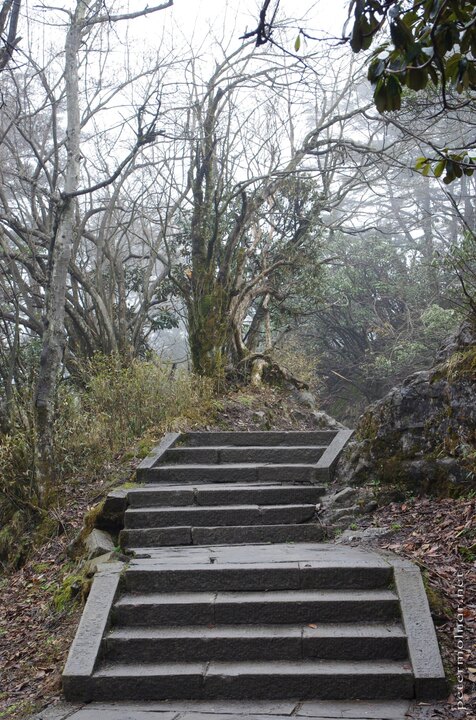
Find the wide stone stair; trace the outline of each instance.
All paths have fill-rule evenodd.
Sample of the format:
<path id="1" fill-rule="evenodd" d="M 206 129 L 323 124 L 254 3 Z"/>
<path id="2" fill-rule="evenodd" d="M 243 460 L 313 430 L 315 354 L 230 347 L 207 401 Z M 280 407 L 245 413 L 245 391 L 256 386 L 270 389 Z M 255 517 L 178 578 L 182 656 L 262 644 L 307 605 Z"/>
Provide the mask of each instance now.
<path id="1" fill-rule="evenodd" d="M 104 565 L 96 578 L 62 678 L 66 698 L 77 701 L 239 700 L 278 699 L 388 700 L 441 697 L 446 693 L 444 675 L 419 570 L 409 562 L 367 550 L 323 543 L 324 534 L 315 511 L 349 431 L 308 433 L 196 433 L 169 436 L 138 469 L 139 486 L 110 494 L 104 511 L 124 514 L 120 543 L 133 557 L 128 565 Z"/>

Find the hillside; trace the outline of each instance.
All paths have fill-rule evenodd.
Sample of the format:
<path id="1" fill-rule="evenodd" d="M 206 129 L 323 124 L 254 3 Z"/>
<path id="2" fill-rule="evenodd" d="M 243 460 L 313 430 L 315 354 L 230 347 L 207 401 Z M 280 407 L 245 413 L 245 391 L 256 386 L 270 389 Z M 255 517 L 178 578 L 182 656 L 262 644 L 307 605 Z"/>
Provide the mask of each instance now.
<path id="1" fill-rule="evenodd" d="M 34 549 L 23 567 L 3 578 L 0 594 L 2 661 L 3 692 L 1 698 L 0 717 L 20 719 L 48 704 L 60 701 L 60 673 L 81 612 L 85 587 L 78 561 L 68 559 L 68 548 L 81 528 L 86 514 L 107 491 L 108 484 L 99 482 L 92 485 L 72 486 L 56 511 L 60 531 L 40 548 Z M 476 585 L 473 570 L 476 527 L 474 498 L 462 498 L 458 500 L 413 498 L 379 507 L 373 514 L 366 514 L 352 526 L 350 533 L 372 526 L 385 527 L 387 532 L 372 542 L 417 562 L 425 572 L 433 614 L 449 677 L 456 676 L 453 633 L 456 613 L 461 602 L 455 580 L 459 573 L 464 579 L 464 635 L 466 659 L 470 660 L 470 649 L 476 638 Z M 288 429 L 315 429 L 324 419 L 313 410 L 304 406 L 294 392 L 245 390 L 221 397 L 216 410 L 201 422 L 181 429 Z M 138 458 L 117 460 L 113 475 L 125 482 L 129 479 Z M 464 718 L 457 710 L 454 695 L 448 704 L 437 708 L 433 717 Z M 476 697 L 467 695 L 465 701 L 468 712 L 476 708 Z"/>

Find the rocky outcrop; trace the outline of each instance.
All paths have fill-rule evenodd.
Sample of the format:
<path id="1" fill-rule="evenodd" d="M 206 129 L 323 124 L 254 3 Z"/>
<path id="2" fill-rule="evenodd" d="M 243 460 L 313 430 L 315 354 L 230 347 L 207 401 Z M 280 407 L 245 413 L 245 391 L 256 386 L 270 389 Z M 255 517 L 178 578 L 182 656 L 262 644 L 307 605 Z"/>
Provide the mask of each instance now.
<path id="1" fill-rule="evenodd" d="M 401 385 L 392 389 L 384 398 L 371 405 L 359 420 L 354 441 L 348 445 L 341 459 L 337 472 L 337 481 L 341 483 L 378 486 L 417 493 L 427 492 L 440 495 L 457 495 L 476 485 L 476 328 L 465 322 L 437 353 L 436 363 L 431 369 L 413 374 Z"/>

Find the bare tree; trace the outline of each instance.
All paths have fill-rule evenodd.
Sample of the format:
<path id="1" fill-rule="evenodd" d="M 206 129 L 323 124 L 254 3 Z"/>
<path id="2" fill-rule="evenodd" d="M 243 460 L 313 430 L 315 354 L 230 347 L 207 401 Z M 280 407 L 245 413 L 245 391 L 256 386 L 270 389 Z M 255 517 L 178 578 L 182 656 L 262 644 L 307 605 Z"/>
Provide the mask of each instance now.
<path id="1" fill-rule="evenodd" d="M 0 49 L 0 73 L 4 70 L 10 61 L 16 48 L 21 38 L 17 36 L 17 32 L 21 5 L 21 0 L 4 0 L 1 6 L 0 13 L 0 35 L 3 46 Z"/>
<path id="2" fill-rule="evenodd" d="M 86 147 L 81 138 L 83 130 L 114 99 L 132 80 L 112 84 L 101 76 L 92 84 L 80 87 L 80 69 L 87 67 L 89 42 L 99 45 L 99 32 L 110 29 L 113 24 L 160 11 L 172 5 L 172 0 L 130 13 L 115 12 L 100 2 L 77 0 L 73 10 L 43 7 L 43 11 L 60 12 L 66 16 L 64 64 L 62 68 L 54 58 L 49 68 L 42 68 L 31 58 L 27 69 L 10 75 L 8 88 L 11 101 L 4 114 L 2 151 L 8 157 L 4 172 L 8 175 L 15 165 L 16 186 L 22 186 L 23 194 L 16 198 L 8 182 L 1 187 L 3 228 L 0 240 L 6 261 L 17 261 L 17 286 L 22 289 L 21 319 L 37 331 L 41 326 L 42 348 L 35 403 L 38 444 L 37 468 L 40 494 L 45 496 L 54 474 L 52 431 L 55 403 L 55 390 L 65 350 L 65 312 L 76 327 L 87 328 L 84 310 L 79 311 L 74 299 L 74 288 L 68 285 L 69 274 L 72 269 L 76 285 L 82 274 L 71 258 L 78 253 L 87 219 L 96 213 L 93 207 L 86 208 L 87 199 L 101 193 L 118 181 L 123 173 L 129 174 L 136 156 L 160 135 L 156 125 L 161 103 L 155 99 L 148 107 L 149 94 L 135 110 L 135 135 L 121 158 L 116 151 L 99 169 L 85 159 Z M 82 276 L 83 285 L 90 288 L 98 309 L 103 310 L 100 294 Z M 29 275 L 37 296 L 24 290 Z M 25 246 L 29 248 L 26 260 L 21 255 Z M 107 327 L 107 313 L 103 312 L 103 324 Z"/>
<path id="3" fill-rule="evenodd" d="M 191 356 L 195 372 L 212 376 L 259 358 L 256 342 L 261 326 L 266 326 L 270 304 L 283 301 L 283 272 L 296 268 L 308 245 L 314 243 L 315 253 L 319 253 L 320 214 L 327 208 L 339 205 L 353 184 L 361 182 L 355 166 L 350 174 L 343 169 L 342 147 L 353 120 L 365 107 L 352 91 L 353 71 L 337 83 L 330 77 L 324 84 L 313 72 L 307 83 L 301 63 L 283 61 L 282 57 L 272 53 L 263 56 L 246 46 L 230 54 L 226 54 L 210 76 L 203 78 L 198 58 L 189 64 L 189 93 L 175 122 L 183 139 L 175 151 L 183 160 L 164 169 L 163 182 L 170 185 L 172 197 L 180 199 L 168 221 L 168 230 L 164 236 L 169 252 L 170 277 L 185 305 Z"/>

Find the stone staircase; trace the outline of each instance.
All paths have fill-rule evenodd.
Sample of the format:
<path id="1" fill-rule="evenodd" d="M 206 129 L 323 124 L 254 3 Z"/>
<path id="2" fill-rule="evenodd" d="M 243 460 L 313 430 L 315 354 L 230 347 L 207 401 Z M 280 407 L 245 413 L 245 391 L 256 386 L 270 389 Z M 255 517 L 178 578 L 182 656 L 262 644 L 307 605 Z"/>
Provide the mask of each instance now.
<path id="1" fill-rule="evenodd" d="M 105 515 L 123 513 L 122 547 L 133 555 L 129 564 L 106 564 L 97 575 L 62 677 L 67 700 L 110 702 L 114 701 L 291 699 L 384 700 L 443 697 L 446 692 L 444 675 L 419 570 L 409 562 L 365 550 L 322 543 L 324 532 L 316 521 L 316 507 L 350 431 L 308 432 L 193 433 L 169 436 L 138 468 L 140 486 L 110 494 L 106 502 Z"/>

